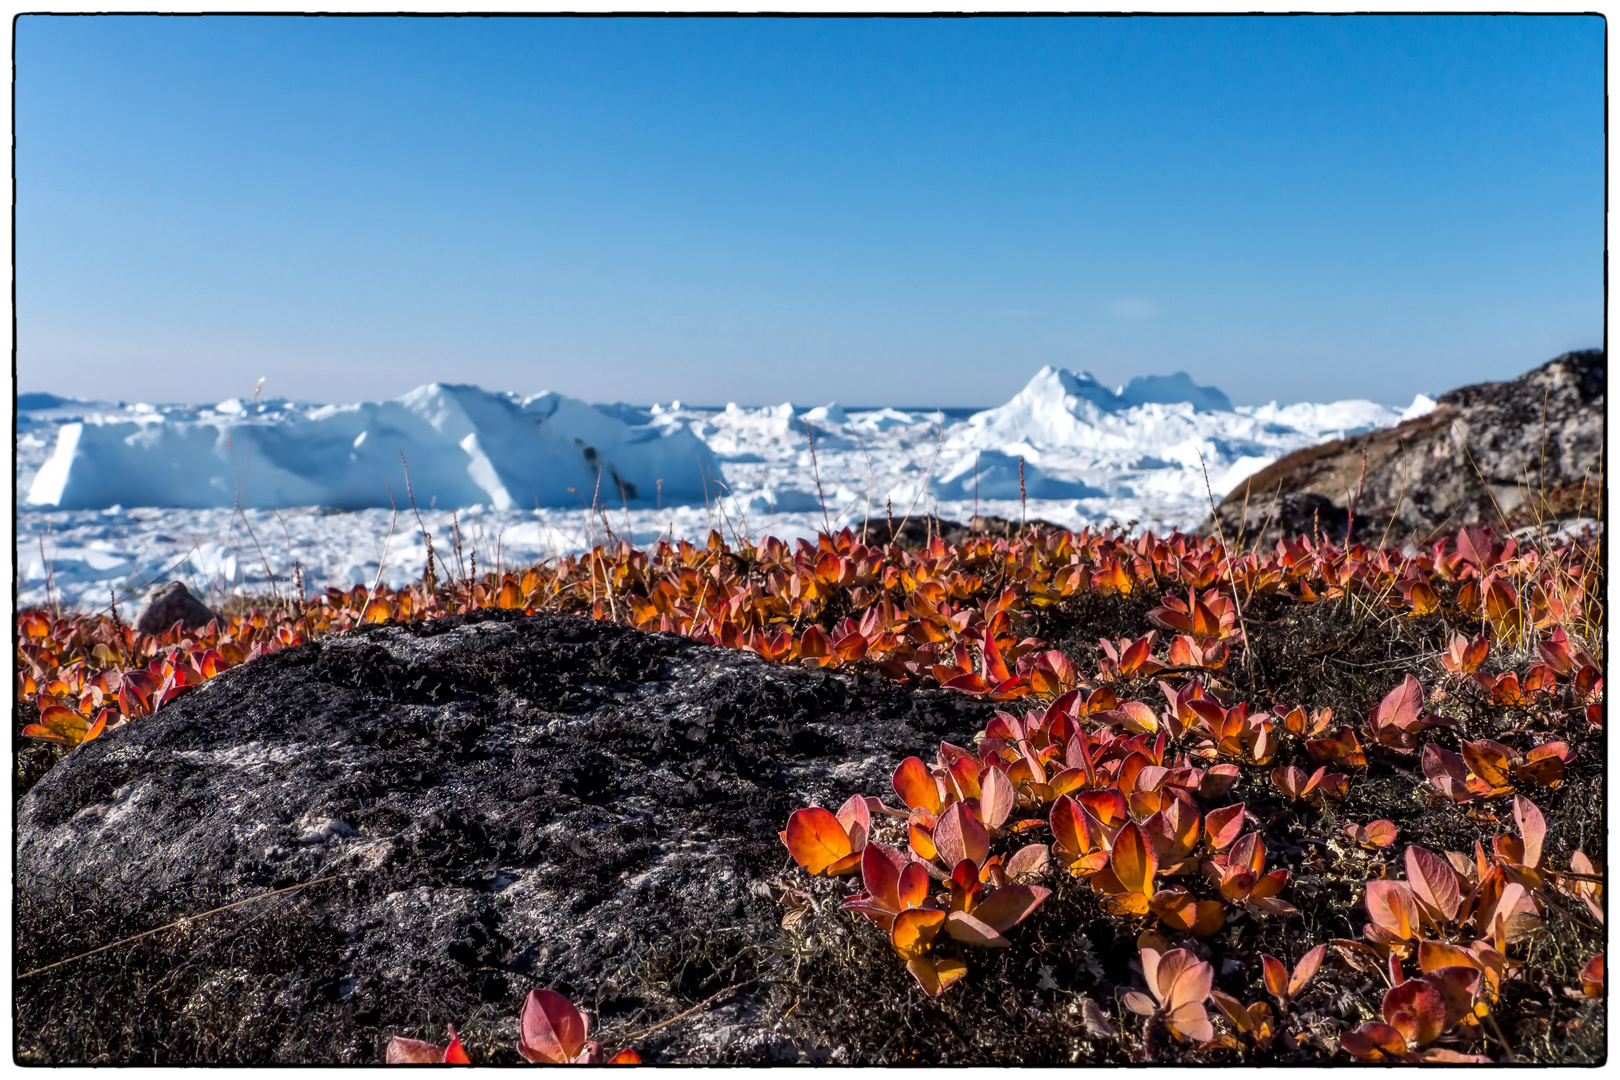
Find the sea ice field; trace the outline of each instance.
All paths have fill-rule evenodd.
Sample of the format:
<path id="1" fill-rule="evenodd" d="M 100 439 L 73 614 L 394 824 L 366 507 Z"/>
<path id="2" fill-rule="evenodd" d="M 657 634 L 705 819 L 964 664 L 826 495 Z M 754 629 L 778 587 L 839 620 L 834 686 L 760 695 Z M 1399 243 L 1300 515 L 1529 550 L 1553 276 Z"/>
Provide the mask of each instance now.
<path id="1" fill-rule="evenodd" d="M 875 517 L 933 514 L 965 522 L 975 513 L 1046 520 L 1068 527 L 1193 528 L 1208 515 L 1210 504 L 1289 451 L 1421 415 L 1435 404 L 1422 394 L 1404 408 L 1364 400 L 1241 407 L 1183 374 L 1142 377 L 1112 390 L 1085 373 L 1045 367 L 1007 403 L 987 410 L 773 406 L 593 405 L 552 392 L 525 397 L 436 382 L 389 401 L 342 405 L 235 399 L 208 406 L 91 402 L 27 393 L 18 396 L 16 573 L 19 605 L 88 610 L 135 603 L 154 582 L 179 578 L 209 603 L 233 593 L 289 593 L 296 563 L 307 593 L 380 581 L 397 586 L 422 577 L 427 532 L 446 573 L 518 567 L 614 538 L 645 547 L 663 536 L 701 541 L 715 528 L 729 539 L 773 535 L 790 540 Z"/>

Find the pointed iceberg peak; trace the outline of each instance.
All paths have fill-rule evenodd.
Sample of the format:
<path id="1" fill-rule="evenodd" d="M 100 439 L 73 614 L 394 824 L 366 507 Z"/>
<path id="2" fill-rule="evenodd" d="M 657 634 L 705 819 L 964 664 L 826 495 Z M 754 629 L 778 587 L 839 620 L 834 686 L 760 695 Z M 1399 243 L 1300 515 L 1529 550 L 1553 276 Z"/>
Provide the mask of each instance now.
<path id="1" fill-rule="evenodd" d="M 1061 367 L 1043 366 L 1013 400 L 1059 400 L 1070 398 L 1088 400 L 1102 408 L 1112 410 L 1121 404 L 1114 392 L 1102 384 L 1088 371 L 1075 372 Z"/>

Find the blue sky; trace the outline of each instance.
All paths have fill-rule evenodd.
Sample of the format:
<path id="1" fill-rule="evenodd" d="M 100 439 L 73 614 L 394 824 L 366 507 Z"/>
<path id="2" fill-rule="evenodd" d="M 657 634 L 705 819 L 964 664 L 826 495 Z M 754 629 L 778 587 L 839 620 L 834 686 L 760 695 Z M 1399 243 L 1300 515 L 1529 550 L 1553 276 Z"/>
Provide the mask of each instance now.
<path id="1" fill-rule="evenodd" d="M 847 20 L 25 17 L 16 22 L 18 388 L 124 400 L 211 401 L 252 391 L 325 402 L 390 397 L 432 380 L 635 402 L 992 405 L 1007 399 L 1044 363 L 1091 370 L 1108 383 L 1183 369 L 1242 403 L 1368 397 L 1389 402 L 1524 371 L 1565 350 L 1603 344 L 1604 22 L 1598 17 L 1415 17 Z"/>

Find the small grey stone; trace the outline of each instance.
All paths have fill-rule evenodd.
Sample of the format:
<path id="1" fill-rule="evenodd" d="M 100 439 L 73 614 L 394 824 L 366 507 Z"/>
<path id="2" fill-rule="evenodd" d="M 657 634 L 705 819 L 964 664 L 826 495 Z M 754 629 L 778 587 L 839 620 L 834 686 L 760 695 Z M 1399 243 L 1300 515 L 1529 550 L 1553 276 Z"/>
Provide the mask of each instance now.
<path id="1" fill-rule="evenodd" d="M 172 628 L 179 621 L 188 629 L 202 628 L 217 617 L 212 611 L 193 596 L 182 582 L 172 581 L 156 586 L 150 593 L 145 607 L 136 622 L 136 629 L 147 634 L 159 634 Z"/>

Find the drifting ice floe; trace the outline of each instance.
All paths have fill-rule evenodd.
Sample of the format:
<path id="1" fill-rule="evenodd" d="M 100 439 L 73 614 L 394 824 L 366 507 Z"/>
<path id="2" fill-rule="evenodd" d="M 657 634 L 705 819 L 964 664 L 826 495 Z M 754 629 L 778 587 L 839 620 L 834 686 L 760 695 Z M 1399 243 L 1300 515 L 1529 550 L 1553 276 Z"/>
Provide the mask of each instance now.
<path id="1" fill-rule="evenodd" d="M 714 527 L 725 534 L 795 538 L 889 514 L 968 519 L 976 511 L 1017 520 L 1022 513 L 1070 527 L 1118 523 L 1159 530 L 1194 527 L 1209 512 L 1203 469 L 1217 499 L 1287 451 L 1420 415 L 1434 404 L 1421 396 L 1405 411 L 1365 401 L 1232 407 L 1224 394 L 1181 375 L 1138 378 L 1116 392 L 1084 373 L 1046 368 L 1005 405 L 969 416 L 890 408 L 859 410 L 837 405 L 699 408 L 683 405 L 592 405 L 550 393 L 526 399 L 464 387 L 428 386 L 388 403 L 315 407 L 282 401 L 226 402 L 216 406 L 102 406 L 26 394 L 18 400 L 18 484 L 34 504 L 18 514 L 18 587 L 24 605 L 57 601 L 92 608 L 170 576 L 187 580 L 200 595 L 267 590 L 272 573 L 283 589 L 296 559 L 310 588 L 408 582 L 422 574 L 427 548 L 405 499 L 398 448 L 405 449 L 417 503 L 445 571 L 455 528 L 482 568 L 523 565 L 615 537 L 645 546 L 661 535 L 700 540 Z M 385 477 L 403 514 L 395 520 Z M 1028 502 L 1019 499 L 1019 458 Z M 246 511 L 231 509 L 239 489 Z"/>

